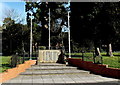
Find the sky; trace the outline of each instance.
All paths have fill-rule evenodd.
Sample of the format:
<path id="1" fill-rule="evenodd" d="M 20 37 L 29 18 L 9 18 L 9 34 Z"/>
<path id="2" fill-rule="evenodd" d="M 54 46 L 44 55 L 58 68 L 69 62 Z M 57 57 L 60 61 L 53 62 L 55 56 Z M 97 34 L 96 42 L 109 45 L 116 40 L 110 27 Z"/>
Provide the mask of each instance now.
<path id="1" fill-rule="evenodd" d="M 20 17 L 25 19 L 23 23 L 24 24 L 26 24 L 26 19 L 25 6 L 25 2 L 0 2 L 0 25 L 4 24 L 2 23 L 4 14 L 4 11 L 7 9 L 13 9 L 17 11 L 15 12 L 19 12 L 17 13 L 22 15 Z"/>

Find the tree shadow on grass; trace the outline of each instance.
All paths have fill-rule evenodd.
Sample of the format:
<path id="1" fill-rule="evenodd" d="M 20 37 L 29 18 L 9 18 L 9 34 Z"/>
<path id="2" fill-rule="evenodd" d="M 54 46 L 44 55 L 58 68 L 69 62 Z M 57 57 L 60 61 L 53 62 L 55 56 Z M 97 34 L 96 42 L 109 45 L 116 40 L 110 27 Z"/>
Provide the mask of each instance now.
<path id="1" fill-rule="evenodd" d="M 9 64 L 2 64 L 2 67 L 11 67 L 11 65 Z"/>
<path id="2" fill-rule="evenodd" d="M 109 55 L 102 54 L 104 55 L 101 56 L 107 56 L 108 58 Z M 115 56 L 120 56 L 119 54 L 117 55 L 112 55 Z"/>
<path id="3" fill-rule="evenodd" d="M 11 66 L 10 64 L 0 64 L 0 68 L 1 68 L 0 72 L 4 72 L 8 69 L 12 67 Z"/>

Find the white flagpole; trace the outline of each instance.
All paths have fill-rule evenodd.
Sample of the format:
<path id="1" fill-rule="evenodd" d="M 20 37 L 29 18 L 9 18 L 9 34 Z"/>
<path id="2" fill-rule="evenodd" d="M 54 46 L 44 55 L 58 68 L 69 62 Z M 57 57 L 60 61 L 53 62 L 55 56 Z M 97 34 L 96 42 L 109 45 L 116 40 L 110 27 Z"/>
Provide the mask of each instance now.
<path id="1" fill-rule="evenodd" d="M 50 49 L 50 7 L 49 9 L 49 51 Z"/>
<path id="2" fill-rule="evenodd" d="M 32 12 L 31 14 L 31 24 L 30 37 L 30 60 L 32 60 Z"/>
<path id="3" fill-rule="evenodd" d="M 70 18 L 69 14 L 70 12 L 68 10 L 68 28 L 69 30 L 68 35 L 69 47 L 69 58 L 71 58 L 71 52 L 70 39 L 70 21 L 69 23 Z"/>

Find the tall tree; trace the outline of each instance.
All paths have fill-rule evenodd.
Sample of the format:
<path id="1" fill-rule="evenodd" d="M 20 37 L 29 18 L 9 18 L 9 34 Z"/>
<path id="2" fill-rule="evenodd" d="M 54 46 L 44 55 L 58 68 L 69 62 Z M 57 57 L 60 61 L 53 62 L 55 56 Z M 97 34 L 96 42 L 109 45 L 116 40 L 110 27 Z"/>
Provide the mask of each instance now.
<path id="1" fill-rule="evenodd" d="M 89 40 L 94 41 L 95 48 L 96 48 L 103 44 L 108 44 L 113 43 L 117 40 L 114 39 L 118 39 L 118 34 L 120 31 L 118 31 L 119 29 L 119 24 L 118 24 L 120 21 L 119 19 L 120 15 L 119 17 L 120 10 L 119 10 L 120 8 L 119 3 L 112 3 L 114 2 L 108 3 L 104 3 L 100 2 L 102 3 L 71 3 L 71 32 L 74 40 L 76 40 L 78 42 L 84 41 L 83 42 L 86 40 Z M 79 38 L 75 36 L 79 36 L 80 39 L 77 39 Z M 76 23 L 72 23 L 75 21 L 76 21 Z M 77 34 L 76 32 L 77 29 Z"/>
<path id="2" fill-rule="evenodd" d="M 35 32 L 33 33 L 37 33 L 38 32 L 34 30 L 40 29 L 40 33 L 39 31 L 38 35 L 40 35 L 39 38 L 41 42 L 34 41 L 38 43 L 38 45 L 41 45 L 48 46 L 48 27 L 49 27 L 48 25 L 49 21 L 48 16 L 49 18 L 49 7 L 50 9 L 51 17 L 50 15 L 51 21 L 51 36 L 55 36 L 60 34 L 61 32 L 62 26 L 67 24 L 64 23 L 67 21 L 67 16 L 66 18 L 67 12 L 67 11 L 65 7 L 65 3 L 58 3 L 52 2 L 46 3 L 48 2 L 44 3 L 46 2 L 27 2 L 26 4 L 27 20 L 28 26 L 30 26 L 30 13 L 32 13 L 34 17 L 33 22 L 35 26 L 35 23 L 37 27 L 34 27 L 33 25 L 33 29 Z M 36 34 L 33 35 L 34 37 Z M 34 38 L 35 41 L 35 36 Z"/>
<path id="3" fill-rule="evenodd" d="M 3 28 L 2 39 L 3 44 L 2 42 L 2 44 L 3 48 L 2 46 L 3 55 L 11 55 L 16 53 L 16 52 L 20 53 L 24 51 L 22 50 L 25 45 L 25 47 L 26 49 L 24 50 L 28 51 L 28 45 L 26 44 L 30 43 L 28 41 L 29 39 L 28 34 L 29 36 L 29 31 L 27 27 L 24 25 L 22 25 L 22 24 L 24 20 L 21 15 L 21 14 L 18 13 L 17 10 L 11 9 L 5 9 L 7 10 L 3 11 L 3 26 L 4 30 Z"/>
<path id="4" fill-rule="evenodd" d="M 11 55 L 17 53 L 15 52 L 22 53 L 23 52 L 22 47 L 23 49 L 23 43 L 26 49 L 24 50 L 28 51 L 28 46 L 29 40 L 28 42 L 29 39 L 28 34 L 29 36 L 29 31 L 27 27 L 25 25 L 19 24 L 15 24 L 15 21 L 10 18 L 5 18 L 3 22 L 3 26 L 6 28 L 3 29 L 2 36 L 2 43 L 3 41 L 2 45 L 2 49 L 3 55 Z"/>

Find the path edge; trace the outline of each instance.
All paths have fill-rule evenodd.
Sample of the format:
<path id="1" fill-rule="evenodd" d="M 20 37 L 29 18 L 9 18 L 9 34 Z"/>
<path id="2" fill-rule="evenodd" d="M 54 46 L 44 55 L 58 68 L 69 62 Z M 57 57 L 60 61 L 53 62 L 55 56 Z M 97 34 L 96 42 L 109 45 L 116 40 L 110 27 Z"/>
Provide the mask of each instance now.
<path id="1" fill-rule="evenodd" d="M 21 72 L 25 72 L 26 69 L 31 67 L 31 65 L 35 65 L 36 64 L 36 60 L 30 60 L 26 61 L 22 64 L 17 65 L 15 68 L 7 69 L 6 72 L 0 73 L 0 83 L 2 83 L 13 78 L 17 77 Z"/>

